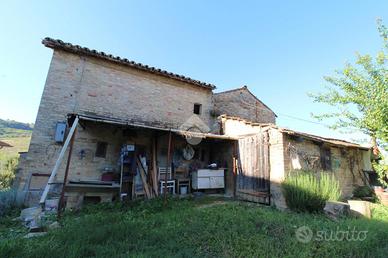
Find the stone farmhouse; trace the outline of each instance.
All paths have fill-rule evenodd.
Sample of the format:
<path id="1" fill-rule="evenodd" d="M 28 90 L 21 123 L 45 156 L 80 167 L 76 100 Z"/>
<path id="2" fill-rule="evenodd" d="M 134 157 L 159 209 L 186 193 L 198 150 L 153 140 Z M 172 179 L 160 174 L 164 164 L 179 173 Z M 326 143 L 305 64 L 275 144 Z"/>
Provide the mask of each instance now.
<path id="1" fill-rule="evenodd" d="M 330 139 L 294 131 L 276 126 L 276 114 L 244 86 L 233 90 L 215 93 L 215 86 L 207 83 L 111 55 L 46 37 L 42 42 L 44 46 L 54 50 L 28 152 L 22 155 L 17 176 L 18 200 L 30 206 L 40 203 L 52 208 L 78 208 L 82 203 L 155 197 L 165 193 L 176 194 L 187 194 L 191 192 L 218 193 L 250 201 L 260 202 L 286 208 L 279 183 L 294 169 L 307 169 L 335 174 L 340 183 L 344 197 L 350 196 L 354 186 L 368 183 L 368 173 L 371 169 L 369 148 L 340 140 Z"/>

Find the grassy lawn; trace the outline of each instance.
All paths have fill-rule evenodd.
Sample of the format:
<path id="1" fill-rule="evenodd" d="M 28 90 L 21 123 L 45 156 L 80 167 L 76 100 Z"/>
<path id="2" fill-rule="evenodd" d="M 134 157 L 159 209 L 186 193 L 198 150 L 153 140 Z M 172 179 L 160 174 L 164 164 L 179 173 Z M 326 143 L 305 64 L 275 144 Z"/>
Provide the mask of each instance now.
<path id="1" fill-rule="evenodd" d="M 8 137 L 4 138 L 0 137 L 0 140 L 5 142 L 13 146 L 14 147 L 9 147 L 0 149 L 0 156 L 5 156 L 9 157 L 10 156 L 14 156 L 18 155 L 18 152 L 23 152 L 28 151 L 29 143 L 30 143 L 31 135 L 27 135 L 29 136 L 12 137 Z"/>
<path id="2" fill-rule="evenodd" d="M 387 257 L 388 249 L 388 208 L 378 205 L 373 212 L 373 219 L 341 219 L 335 222 L 322 215 L 315 215 L 281 212 L 269 207 L 234 201 L 207 198 L 180 200 L 170 199 L 165 208 L 162 201 L 157 200 L 135 203 L 130 205 L 110 204 L 85 207 L 81 213 L 68 213 L 61 220 L 62 227 L 49 232 L 46 236 L 29 239 L 23 239 L 24 232 L 17 223 L 5 218 L 0 224 L 0 257 L 87 257 L 91 256 L 106 257 L 285 257 Z M 331 232 L 346 231 L 368 231 L 364 241 L 320 241 L 314 238 L 309 243 L 299 243 L 295 236 L 295 230 L 302 226 L 308 226 L 316 237 L 317 231 Z"/>
<path id="3" fill-rule="evenodd" d="M 17 157 L 19 156 L 18 152 L 23 152 L 28 151 L 29 144 L 30 142 L 31 136 L 25 136 L 21 137 L 15 137 L 1 138 L 0 136 L 0 140 L 5 142 L 13 146 L 14 147 L 8 147 L 0 149 L 0 173 L 2 172 L 3 166 L 5 166 L 7 160 L 13 157 Z"/>

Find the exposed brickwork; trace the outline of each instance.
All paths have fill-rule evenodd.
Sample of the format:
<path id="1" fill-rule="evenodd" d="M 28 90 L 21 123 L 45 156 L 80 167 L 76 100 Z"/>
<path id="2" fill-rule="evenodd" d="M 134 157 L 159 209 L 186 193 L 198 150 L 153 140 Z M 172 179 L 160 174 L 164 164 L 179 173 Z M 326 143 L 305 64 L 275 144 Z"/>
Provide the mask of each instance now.
<path id="1" fill-rule="evenodd" d="M 343 198 L 350 197 L 355 186 L 365 184 L 363 180 L 364 176 L 362 170 L 369 170 L 371 166 L 370 155 L 370 151 L 362 148 L 350 147 L 344 143 L 344 146 L 336 146 L 327 142 L 317 142 L 301 137 L 293 137 L 274 126 L 269 126 L 265 127 L 246 122 L 246 121 L 235 119 L 230 119 L 223 117 L 222 119 L 223 129 L 226 134 L 232 136 L 237 136 L 250 135 L 254 133 L 259 133 L 265 128 L 269 129 L 270 159 L 270 184 L 271 200 L 272 204 L 281 209 L 287 208 L 281 187 L 281 184 L 290 172 L 296 169 L 302 169 L 316 171 L 322 171 L 321 160 L 321 147 L 330 148 L 331 158 L 331 170 L 325 172 L 334 174 L 339 182 Z"/>
<path id="2" fill-rule="evenodd" d="M 246 119 L 250 121 L 261 123 L 276 123 L 276 117 L 275 113 L 264 104 L 260 101 L 245 87 L 245 86 L 239 89 L 223 92 L 214 94 L 214 101 L 215 111 L 217 115 L 221 115 L 225 114 L 230 116 L 234 116 Z"/>
<path id="3" fill-rule="evenodd" d="M 287 208 L 281 187 L 281 184 L 285 178 L 286 172 L 285 160 L 286 158 L 284 146 L 284 135 L 275 129 L 270 129 L 269 133 L 270 141 L 270 184 L 271 204 L 279 209 L 285 209 Z"/>
<path id="4" fill-rule="evenodd" d="M 94 57 L 79 55 L 55 49 L 48 73 L 28 153 L 21 157 L 17 182 L 20 192 L 19 200 L 23 200 L 26 192 L 26 184 L 31 173 L 50 173 L 58 157 L 62 145 L 54 142 L 55 127 L 57 122 L 66 121 L 68 113 L 73 113 L 111 117 L 129 121 L 150 124 L 156 126 L 180 129 L 199 124 L 201 128 L 208 128 L 212 132 L 218 132 L 220 124 L 225 135 L 235 136 L 258 133 L 258 123 L 275 123 L 277 116 L 245 87 L 223 93 L 213 94 L 211 88 L 200 87 L 184 81 L 162 76 Z M 99 180 L 104 167 L 116 167 L 121 147 L 123 143 L 135 143 L 139 146 L 145 146 L 144 152 L 150 157 L 150 148 L 153 135 L 149 130 L 138 130 L 125 133 L 122 127 L 82 121 L 78 129 L 75 140 L 69 178 L 71 180 Z M 271 191 L 273 204 L 280 208 L 284 208 L 285 204 L 280 185 L 290 170 L 304 167 L 300 157 L 295 158 L 290 151 L 290 146 L 316 157 L 319 153 L 319 146 L 309 141 L 295 141 L 286 134 L 273 127 L 268 127 L 270 138 Z M 341 149 L 331 147 L 333 170 L 340 182 L 344 196 L 349 196 L 355 184 L 362 184 L 361 170 L 370 168 L 370 163 L 365 156 L 367 151 L 355 148 L 345 147 Z M 217 147 L 212 146 L 213 156 L 224 162 L 229 171 L 226 177 L 228 195 L 233 192 L 234 185 L 231 174 L 233 149 L 231 143 L 224 142 Z M 159 143 L 157 151 L 160 165 L 166 166 L 166 133 L 158 138 Z M 107 154 L 105 158 L 95 158 L 96 145 L 98 141 L 108 142 Z M 257 123 L 249 123 L 245 121 L 222 118 L 218 122 L 214 116 L 221 114 L 240 117 Z M 63 162 L 56 179 L 57 182 L 62 182 L 66 162 Z M 201 115 L 193 114 L 194 103 L 201 104 Z M 41 193 L 37 192 L 27 199 L 33 205 Z M 45 182 L 44 178 L 31 183 L 44 187 Z M 66 153 L 64 161 L 68 158 Z M 181 140 L 181 145 L 186 142 Z"/>
<path id="5" fill-rule="evenodd" d="M 198 118 L 211 129 L 214 125 L 215 119 L 210 115 L 213 108 L 211 89 L 196 86 L 189 83 L 183 82 L 112 63 L 92 57 L 84 57 L 59 50 L 55 50 L 53 55 L 34 128 L 28 153 L 20 162 L 20 171 L 16 180 L 20 190 L 26 190 L 25 185 L 31 173 L 50 173 L 58 157 L 62 145 L 54 142 L 55 127 L 58 121 L 66 121 L 68 113 L 90 114 L 118 118 L 130 121 L 143 122 L 165 127 L 178 128 L 193 116 L 193 109 L 194 103 L 202 103 L 202 111 Z M 82 149 L 90 150 L 87 158 L 81 160 L 77 157 L 73 158 L 71 173 L 82 173 L 86 180 L 90 171 L 101 170 L 103 166 L 116 163 L 120 146 L 123 140 L 119 137 L 112 137 L 113 129 L 93 132 L 90 127 L 87 134 L 79 127 L 75 142 L 74 153 Z M 114 149 L 107 154 L 112 155 L 103 160 L 92 159 L 97 139 L 105 140 L 111 143 L 108 147 Z M 58 178 L 59 182 L 64 169 L 65 162 L 63 162 Z M 19 200 L 25 198 L 20 195 Z M 91 177 L 96 177 L 93 172 Z"/>
<path id="6" fill-rule="evenodd" d="M 370 162 L 370 160 L 365 163 L 362 155 L 370 155 L 369 151 L 362 150 L 355 148 L 342 148 L 322 145 L 306 140 L 296 141 L 285 134 L 284 148 L 285 150 L 285 159 L 284 159 L 286 170 L 288 172 L 294 169 L 300 169 L 317 171 L 324 171 L 328 173 L 332 173 L 338 179 L 342 193 L 342 198 L 349 198 L 352 194 L 354 187 L 358 185 L 364 185 L 363 179 L 364 175 L 362 170 L 368 169 Z M 326 171 L 322 168 L 321 159 L 321 148 L 330 148 L 331 158 L 331 169 Z"/>

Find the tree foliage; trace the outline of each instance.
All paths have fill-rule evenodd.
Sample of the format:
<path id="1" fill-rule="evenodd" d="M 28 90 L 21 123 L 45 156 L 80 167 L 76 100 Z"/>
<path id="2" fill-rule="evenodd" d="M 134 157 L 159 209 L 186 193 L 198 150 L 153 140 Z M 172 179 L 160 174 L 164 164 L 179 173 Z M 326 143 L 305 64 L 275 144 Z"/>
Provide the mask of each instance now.
<path id="1" fill-rule="evenodd" d="M 365 55 L 357 54 L 356 60 L 355 64 L 347 63 L 343 69 L 336 71 L 336 75 L 324 77 L 328 84 L 326 92 L 315 94 L 310 94 L 314 101 L 327 104 L 335 108 L 335 112 L 321 114 L 314 116 L 320 120 L 327 119 L 334 119 L 332 126 L 333 129 L 344 128 L 360 130 L 378 141 L 380 145 L 387 148 L 388 136 L 388 35 L 388 29 L 378 20 L 378 29 L 384 44 L 382 50 L 378 52 L 377 56 L 373 58 L 369 55 Z"/>

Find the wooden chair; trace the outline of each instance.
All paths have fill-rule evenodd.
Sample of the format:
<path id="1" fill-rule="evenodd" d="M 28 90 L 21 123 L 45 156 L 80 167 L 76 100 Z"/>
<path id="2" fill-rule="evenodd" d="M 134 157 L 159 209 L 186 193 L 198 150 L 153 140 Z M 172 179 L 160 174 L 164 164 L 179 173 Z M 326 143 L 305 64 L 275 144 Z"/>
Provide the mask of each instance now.
<path id="1" fill-rule="evenodd" d="M 175 195 L 175 181 L 176 180 L 172 179 L 172 174 L 171 167 L 159 167 L 158 170 L 158 177 L 159 181 L 160 193 L 163 194 L 164 192 L 165 184 L 166 183 L 166 185 L 167 191 L 172 190 L 172 194 Z M 167 175 L 167 182 L 166 182 L 165 182 L 165 178 Z"/>
<path id="2" fill-rule="evenodd" d="M 165 178 L 165 174 L 167 174 L 167 180 L 171 180 L 172 178 L 172 174 L 171 167 L 159 167 L 158 170 L 158 179 L 160 180 L 164 180 Z"/>

